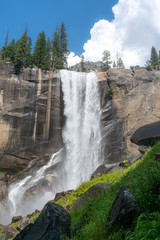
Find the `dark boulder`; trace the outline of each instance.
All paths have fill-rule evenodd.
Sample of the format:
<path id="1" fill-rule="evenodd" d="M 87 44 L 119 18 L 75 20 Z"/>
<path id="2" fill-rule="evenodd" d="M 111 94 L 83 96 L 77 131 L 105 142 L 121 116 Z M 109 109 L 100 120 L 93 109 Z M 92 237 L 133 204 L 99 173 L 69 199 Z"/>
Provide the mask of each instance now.
<path id="1" fill-rule="evenodd" d="M 12 222 L 10 223 L 14 223 L 19 221 L 22 220 L 22 216 L 14 216 L 16 217 L 12 217 Z"/>
<path id="2" fill-rule="evenodd" d="M 113 204 L 108 216 L 107 223 L 107 227 L 108 229 L 113 227 L 113 226 L 117 224 L 125 226 L 129 226 L 130 225 L 137 214 L 138 212 L 138 208 L 134 197 L 129 191 L 127 187 L 128 186 L 123 186 L 119 191 Z"/>
<path id="3" fill-rule="evenodd" d="M 152 123 L 151 124 L 145 125 L 136 130 L 132 136 L 131 139 L 132 142 L 137 144 L 140 145 L 150 146 L 154 145 L 156 141 L 160 139 L 160 121 Z"/>
<path id="4" fill-rule="evenodd" d="M 62 207 L 57 204 L 50 202 L 48 202 L 43 209 L 41 214 L 40 215 L 32 225 L 32 223 L 25 227 L 14 239 L 15 240 L 60 240 L 60 239 L 63 235 L 69 237 L 70 235 L 70 225 L 71 221 L 70 216 Z"/>
<path id="5" fill-rule="evenodd" d="M 103 192 L 101 191 L 107 191 L 109 188 L 109 184 L 101 182 L 102 183 L 98 183 L 89 188 L 85 193 L 80 196 L 72 206 L 70 209 L 70 212 L 77 209 L 81 208 L 82 206 L 87 200 L 88 199 L 95 196 L 99 195 L 99 194 Z"/>

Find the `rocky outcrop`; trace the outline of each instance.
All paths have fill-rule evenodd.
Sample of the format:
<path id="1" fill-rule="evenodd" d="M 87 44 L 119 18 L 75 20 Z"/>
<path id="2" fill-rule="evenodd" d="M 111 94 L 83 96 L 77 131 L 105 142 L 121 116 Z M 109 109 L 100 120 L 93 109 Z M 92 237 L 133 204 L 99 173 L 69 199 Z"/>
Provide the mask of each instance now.
<path id="1" fill-rule="evenodd" d="M 26 168 L 30 162 L 41 156 L 42 160 L 44 155 L 48 153 L 48 157 L 54 152 L 61 148 L 62 144 L 61 130 L 63 121 L 62 116 L 63 106 L 60 81 L 59 76 L 51 71 L 42 71 L 37 68 L 24 68 L 19 76 L 15 75 L 13 66 L 11 65 L 0 62 L 0 131 L 1 135 L 0 140 L 0 170 L 5 171 L 10 174 L 14 174 Z"/>
<path id="2" fill-rule="evenodd" d="M 29 240 L 27 239 L 34 240 L 46 239 L 49 240 L 60 240 L 62 236 L 66 236 L 69 237 L 70 235 L 70 226 L 71 222 L 70 215 L 60 206 L 56 204 L 50 202 L 45 205 L 45 206 L 40 215 L 32 225 L 32 223 L 25 227 L 14 239 L 15 240 Z"/>
<path id="3" fill-rule="evenodd" d="M 86 72 L 94 71 L 99 72 L 101 72 L 103 69 L 104 64 L 100 61 L 96 62 L 94 62 L 86 61 L 85 63 L 84 61 L 84 66 L 86 70 Z M 81 63 L 79 63 L 69 68 L 71 71 L 75 71 L 80 72 L 82 71 L 81 67 Z"/>
<path id="4" fill-rule="evenodd" d="M 126 186 L 123 186 L 119 191 L 113 204 L 108 216 L 107 223 L 107 228 L 112 228 L 116 224 L 125 226 L 129 226 L 132 222 L 133 220 L 136 216 L 139 210 L 136 204 L 135 198 L 129 191 Z"/>
<path id="5" fill-rule="evenodd" d="M 152 123 L 141 127 L 135 131 L 131 138 L 131 141 L 134 143 L 139 144 L 143 144 L 148 146 L 152 146 L 157 139 L 160 139 L 160 121 L 154 123 Z"/>

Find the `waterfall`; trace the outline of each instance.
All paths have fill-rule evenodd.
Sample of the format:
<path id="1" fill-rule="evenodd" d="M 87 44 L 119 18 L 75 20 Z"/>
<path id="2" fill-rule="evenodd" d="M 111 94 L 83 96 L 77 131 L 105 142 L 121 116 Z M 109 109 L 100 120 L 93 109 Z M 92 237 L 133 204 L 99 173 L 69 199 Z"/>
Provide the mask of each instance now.
<path id="1" fill-rule="evenodd" d="M 62 88 L 64 96 L 64 104 L 65 102 L 64 114 L 67 120 L 63 130 L 63 139 L 66 152 L 66 158 L 64 162 L 65 176 L 65 184 L 66 189 L 76 188 L 80 184 L 84 181 L 88 180 L 93 172 L 100 163 L 102 159 L 101 154 L 101 146 L 100 141 L 101 137 L 100 114 L 100 105 L 99 86 L 97 77 L 95 73 L 80 73 L 62 70 L 60 73 L 62 84 Z"/>
<path id="2" fill-rule="evenodd" d="M 101 147 L 101 127 L 100 123 L 101 115 L 100 117 L 101 110 L 100 105 L 99 86 L 98 79 L 95 73 L 80 73 L 63 70 L 61 70 L 60 74 L 62 85 L 64 108 L 64 115 L 66 120 L 62 132 L 64 147 L 56 153 L 53 154 L 47 164 L 23 179 L 11 184 L 9 190 L 8 196 L 9 206 L 9 213 L 8 219 L 5 215 L 5 220 L 3 219 L 4 213 L 2 215 L 0 209 L 0 223 L 4 224 L 8 223 L 13 216 L 18 215 L 25 215 L 32 212 L 37 208 L 41 209 L 47 201 L 54 198 L 54 194 L 59 191 L 71 189 L 74 189 L 83 182 L 89 180 L 93 172 L 103 161 Z M 42 180 L 48 181 L 50 185 L 42 195 L 29 200 L 25 200 L 25 193 L 30 189 L 37 185 Z M 54 168 L 58 162 L 59 168 Z M 50 181 L 51 178 L 54 181 Z"/>

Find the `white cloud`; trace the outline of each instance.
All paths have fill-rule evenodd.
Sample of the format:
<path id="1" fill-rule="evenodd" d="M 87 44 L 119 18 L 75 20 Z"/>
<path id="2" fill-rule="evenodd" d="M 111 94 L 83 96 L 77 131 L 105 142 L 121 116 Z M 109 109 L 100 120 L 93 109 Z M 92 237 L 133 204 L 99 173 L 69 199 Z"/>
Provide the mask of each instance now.
<path id="1" fill-rule="evenodd" d="M 74 65 L 80 62 L 80 57 L 76 55 L 75 54 L 74 52 L 70 52 L 70 53 L 67 59 L 68 65 L 69 67 Z"/>
<path id="2" fill-rule="evenodd" d="M 104 19 L 96 22 L 90 32 L 92 37 L 84 45 L 84 56 L 86 60 L 92 61 L 96 61 L 101 60 L 103 51 L 107 49 L 110 51 L 113 59 L 116 59 L 117 52 L 124 62 L 126 67 L 128 67 L 131 65 L 139 65 L 143 66 L 150 55 L 150 50 L 153 44 L 159 51 L 160 47 L 160 0 L 121 0 L 112 8 L 114 15 L 114 20 L 110 22 Z"/>

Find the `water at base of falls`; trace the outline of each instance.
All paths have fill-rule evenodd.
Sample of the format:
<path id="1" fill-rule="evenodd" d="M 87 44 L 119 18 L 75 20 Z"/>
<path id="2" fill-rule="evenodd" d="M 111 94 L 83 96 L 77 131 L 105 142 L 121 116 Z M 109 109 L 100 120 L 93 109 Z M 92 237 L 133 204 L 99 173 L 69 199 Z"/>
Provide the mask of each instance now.
<path id="1" fill-rule="evenodd" d="M 49 162 L 34 173 L 34 176 L 28 176 L 22 180 L 11 185 L 8 194 L 8 203 L 9 207 L 7 213 L 2 207 L 0 210 L 0 223 L 5 224 L 9 223 L 12 217 L 18 215 L 25 215 L 32 212 L 37 208 L 42 209 L 45 203 L 49 200 L 54 198 L 54 194 L 57 192 L 70 189 L 74 189 L 83 182 L 88 180 L 95 169 L 102 163 L 101 138 L 101 127 L 100 122 L 101 116 L 99 89 L 98 79 L 95 73 L 80 73 L 63 70 L 61 70 L 60 74 L 62 86 L 64 105 L 64 114 L 66 117 L 66 122 L 62 132 L 64 147 L 58 152 L 53 154 Z M 26 192 L 33 188 L 43 179 L 47 181 L 50 185 L 42 196 L 35 196 L 33 198 L 27 198 Z M 59 163 L 59 168 L 54 169 L 54 166 Z"/>

